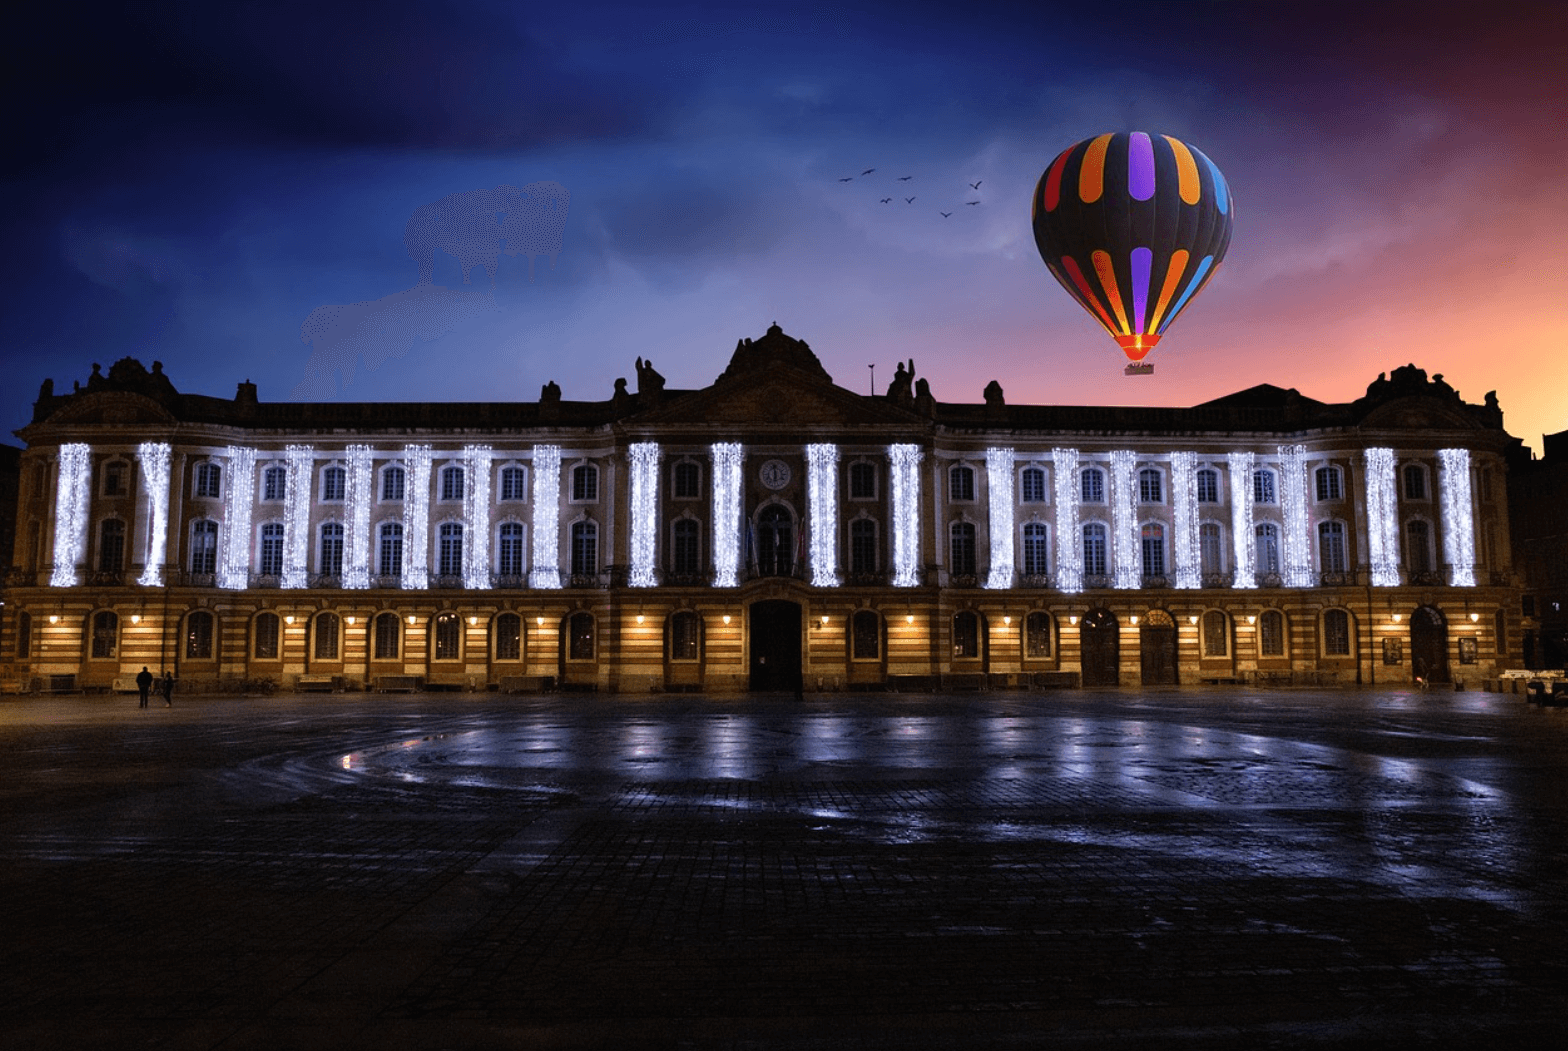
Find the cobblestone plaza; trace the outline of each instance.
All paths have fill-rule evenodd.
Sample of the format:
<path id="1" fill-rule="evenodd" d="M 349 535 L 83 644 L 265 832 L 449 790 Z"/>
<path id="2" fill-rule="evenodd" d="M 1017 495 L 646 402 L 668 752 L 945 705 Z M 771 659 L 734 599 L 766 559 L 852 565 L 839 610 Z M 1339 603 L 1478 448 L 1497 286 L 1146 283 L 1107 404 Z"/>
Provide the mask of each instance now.
<path id="1" fill-rule="evenodd" d="M 1558 1046 L 1568 1027 L 1564 815 L 1568 714 L 1499 693 L 1187 689 L 1157 691 L 715 697 L 425 695 L 185 698 L 139 711 L 134 697 L 9 699 L 0 705 L 0 887 L 7 905 L 0 979 L 0 1046 L 184 1048 L 832 1048 Z"/>

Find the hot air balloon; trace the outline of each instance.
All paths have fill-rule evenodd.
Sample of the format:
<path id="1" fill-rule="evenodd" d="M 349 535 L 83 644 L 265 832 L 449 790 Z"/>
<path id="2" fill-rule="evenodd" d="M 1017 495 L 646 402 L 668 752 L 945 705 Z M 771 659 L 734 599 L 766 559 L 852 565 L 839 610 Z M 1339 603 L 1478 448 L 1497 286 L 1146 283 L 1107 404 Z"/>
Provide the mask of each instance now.
<path id="1" fill-rule="evenodd" d="M 1152 363 L 1142 362 L 1176 317 L 1211 278 L 1223 258 L 1231 238 L 1234 203 L 1224 176 L 1205 154 L 1171 136 L 1136 132 L 1099 135 L 1075 144 L 1058 155 L 1041 176 L 1033 196 L 1032 225 L 1039 254 L 1059 283 L 1104 326 L 1132 362 L 1127 374 L 1152 372 Z"/>

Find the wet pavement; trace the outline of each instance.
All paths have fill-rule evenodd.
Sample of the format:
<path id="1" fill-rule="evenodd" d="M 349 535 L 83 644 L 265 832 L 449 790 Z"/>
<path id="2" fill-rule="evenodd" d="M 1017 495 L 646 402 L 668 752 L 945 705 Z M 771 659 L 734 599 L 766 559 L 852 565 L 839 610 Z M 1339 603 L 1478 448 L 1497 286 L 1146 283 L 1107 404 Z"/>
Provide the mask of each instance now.
<path id="1" fill-rule="evenodd" d="M 1495 694 L 1215 690 L 926 696 L 519 698 L 474 695 L 191 698 L 140 711 L 134 698 L 8 699 L 0 703 L 0 1048 L 627 1048 L 1422 1047 L 1561 1046 L 1568 1022 L 1568 714 Z"/>

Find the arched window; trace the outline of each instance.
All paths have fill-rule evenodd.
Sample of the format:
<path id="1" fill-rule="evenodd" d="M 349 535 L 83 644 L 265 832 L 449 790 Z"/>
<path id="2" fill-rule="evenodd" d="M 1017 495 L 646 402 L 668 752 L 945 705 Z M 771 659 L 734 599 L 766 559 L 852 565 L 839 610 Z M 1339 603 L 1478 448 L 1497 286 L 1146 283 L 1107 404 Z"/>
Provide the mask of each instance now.
<path id="1" fill-rule="evenodd" d="M 793 573 L 794 555 L 793 528 L 791 517 L 787 509 L 776 504 L 765 507 L 758 516 L 756 557 L 759 574 L 766 576 L 789 576 Z"/>
<path id="2" fill-rule="evenodd" d="M 280 576 L 282 571 L 285 530 L 281 523 L 267 523 L 260 527 L 261 545 L 259 564 L 259 573 L 264 576 Z"/>
<path id="3" fill-rule="evenodd" d="M 434 619 L 432 626 L 433 644 L 432 648 L 433 660 L 458 660 L 461 656 L 461 618 L 455 613 L 449 611 L 438 614 Z"/>
<path id="4" fill-rule="evenodd" d="M 443 501 L 459 501 L 464 498 L 465 488 L 464 469 L 459 466 L 452 465 L 443 468 L 440 474 L 440 484 L 439 499 Z"/>
<path id="5" fill-rule="evenodd" d="M 598 498 L 598 471 L 596 466 L 589 464 L 583 464 L 574 467 L 572 477 L 572 500 L 576 502 L 596 502 Z"/>
<path id="6" fill-rule="evenodd" d="M 262 475 L 263 487 L 262 499 L 268 501 L 281 500 L 285 499 L 287 475 L 286 469 L 281 466 L 273 466 L 264 470 Z"/>
<path id="7" fill-rule="evenodd" d="M 670 620 L 670 659 L 680 661 L 694 661 L 699 660 L 702 629 L 702 619 L 695 611 L 685 610 L 675 613 Z"/>
<path id="8" fill-rule="evenodd" d="M 681 518 L 672 523 L 671 566 L 672 572 L 678 575 L 688 576 L 697 574 L 700 570 L 699 535 L 699 524 L 695 519 Z"/>
<path id="9" fill-rule="evenodd" d="M 342 571 L 344 533 L 343 526 L 339 523 L 328 522 L 321 525 L 320 540 L 320 556 L 318 562 L 318 573 L 327 576 L 340 576 Z"/>
<path id="10" fill-rule="evenodd" d="M 374 625 L 373 658 L 380 660 L 394 660 L 399 656 L 402 627 L 401 620 L 397 614 L 390 612 L 382 612 L 375 617 Z"/>
<path id="11" fill-rule="evenodd" d="M 1218 503 L 1219 495 L 1218 472 L 1211 468 L 1204 468 L 1197 471 L 1195 475 L 1196 495 L 1198 503 Z"/>
<path id="12" fill-rule="evenodd" d="M 204 463 L 196 465 L 195 474 L 195 495 L 200 498 L 219 498 L 221 494 L 221 467 L 213 463 Z"/>
<path id="13" fill-rule="evenodd" d="M 1093 577 L 1104 577 L 1107 572 L 1106 547 L 1106 527 L 1100 523 L 1090 523 L 1083 526 L 1082 532 L 1083 550 L 1083 571 L 1085 575 Z"/>
<path id="14" fill-rule="evenodd" d="M 398 522 L 384 522 L 379 526 L 378 540 L 379 573 L 384 576 L 400 576 L 402 572 L 403 548 L 403 525 Z"/>
<path id="15" fill-rule="evenodd" d="M 1336 521 L 1318 523 L 1320 566 L 1324 573 L 1345 573 L 1346 558 L 1344 524 Z"/>
<path id="16" fill-rule="evenodd" d="M 1342 498 L 1342 493 L 1340 468 L 1332 466 L 1328 466 L 1316 469 L 1315 474 L 1316 498 L 1319 502 L 1330 501 L 1336 501 Z"/>
<path id="17" fill-rule="evenodd" d="M 260 612 L 253 621 L 252 653 L 256 659 L 275 660 L 279 657 L 280 618 L 273 612 Z"/>
<path id="18" fill-rule="evenodd" d="M 1414 501 L 1427 499 L 1426 474 L 1424 468 L 1416 464 L 1409 464 L 1404 467 L 1402 472 L 1404 487 L 1404 495 L 1406 499 Z"/>
<path id="19" fill-rule="evenodd" d="M 979 619 L 976 613 L 969 611 L 961 611 L 953 617 L 953 655 L 955 659 L 974 659 L 980 657 L 979 640 Z"/>
<path id="20" fill-rule="evenodd" d="M 1277 502 L 1277 490 L 1274 472 L 1270 470 L 1256 470 L 1253 475 L 1254 503 L 1273 505 Z"/>
<path id="21" fill-rule="evenodd" d="M 950 573 L 960 576 L 972 576 L 976 574 L 976 530 L 973 523 L 959 521 L 950 525 L 950 550 L 951 556 Z"/>
<path id="22" fill-rule="evenodd" d="M 1103 503 L 1105 499 L 1104 472 L 1098 468 L 1086 468 L 1081 473 L 1081 501 L 1085 503 Z"/>
<path id="23" fill-rule="evenodd" d="M 1221 529 L 1217 523 L 1201 523 L 1199 527 L 1199 540 L 1200 572 L 1205 576 L 1214 576 L 1224 572 L 1224 556 Z"/>
<path id="24" fill-rule="evenodd" d="M 1210 610 L 1204 614 L 1202 622 L 1203 626 L 1203 645 L 1204 655 L 1210 657 L 1223 657 L 1228 656 L 1229 621 L 1225 614 L 1217 610 Z"/>
<path id="25" fill-rule="evenodd" d="M 700 497 L 700 471 L 697 463 L 690 461 L 679 461 L 672 467 L 672 490 L 674 499 L 695 499 Z"/>
<path id="26" fill-rule="evenodd" d="M 950 497 L 951 501 L 969 502 L 975 500 L 975 471 L 970 467 L 963 464 L 957 464 L 951 468 L 949 473 L 950 485 Z"/>
<path id="27" fill-rule="evenodd" d="M 337 466 L 328 466 L 322 472 L 321 500 L 329 502 L 340 502 L 345 499 L 346 489 L 346 472 L 344 468 Z"/>
<path id="28" fill-rule="evenodd" d="M 1021 501 L 1025 503 L 1042 503 L 1046 501 L 1046 474 L 1043 468 L 1035 466 L 1023 468 L 1020 479 Z"/>
<path id="29" fill-rule="evenodd" d="M 867 462 L 855 462 L 849 466 L 850 499 L 874 499 L 877 494 L 877 479 L 875 466 Z"/>
<path id="30" fill-rule="evenodd" d="M 1260 523 L 1255 528 L 1255 563 L 1257 572 L 1265 574 L 1278 574 L 1280 570 L 1279 545 L 1279 531 L 1277 525 L 1270 523 Z"/>
<path id="31" fill-rule="evenodd" d="M 1285 622 L 1283 614 L 1277 610 L 1266 610 L 1261 615 L 1258 622 L 1259 654 L 1265 657 L 1282 657 L 1285 652 Z"/>
<path id="32" fill-rule="evenodd" d="M 521 523 L 513 522 L 501 523 L 498 534 L 498 549 L 497 572 L 501 577 L 521 577 L 525 571 L 525 528 Z"/>
<path id="33" fill-rule="evenodd" d="M 91 622 L 91 657 L 97 659 L 110 659 L 115 657 L 117 650 L 118 618 L 116 614 L 110 611 L 99 611 L 93 615 Z"/>
<path id="34" fill-rule="evenodd" d="M 1413 519 L 1406 523 L 1406 544 L 1407 566 L 1412 573 L 1430 573 L 1432 569 L 1432 557 L 1429 525 L 1425 520 Z"/>
<path id="35" fill-rule="evenodd" d="M 1163 577 L 1165 573 L 1165 551 L 1162 525 L 1155 523 L 1148 523 L 1141 527 L 1141 544 L 1142 574 L 1146 577 Z"/>
<path id="36" fill-rule="evenodd" d="M 527 497 L 525 469 L 520 466 L 508 466 L 503 468 L 500 473 L 500 494 L 499 499 L 503 501 L 525 501 Z"/>
<path id="37" fill-rule="evenodd" d="M 1024 634 L 1025 656 L 1031 658 L 1051 658 L 1052 652 L 1053 621 L 1050 614 L 1042 611 L 1035 611 L 1028 614 L 1025 619 Z"/>
<path id="38" fill-rule="evenodd" d="M 210 659 L 213 654 L 214 627 L 215 621 L 212 613 L 204 611 L 195 611 L 187 615 L 185 637 L 186 642 L 185 657 L 189 659 Z"/>
<path id="39" fill-rule="evenodd" d="M 571 615 L 568 621 L 568 658 L 574 660 L 593 660 L 595 655 L 595 622 L 592 614 L 587 612 L 578 612 Z"/>
<path id="40" fill-rule="evenodd" d="M 878 531 L 876 522 L 870 519 L 861 518 L 850 521 L 850 572 L 855 575 L 876 573 L 878 565 L 877 550 L 877 535 Z"/>
<path id="41" fill-rule="evenodd" d="M 31 651 L 31 614 L 26 611 L 22 611 L 17 614 L 16 622 L 17 628 L 15 647 L 15 656 L 20 659 L 26 659 L 30 657 Z"/>
<path id="42" fill-rule="evenodd" d="M 1157 504 L 1163 502 L 1161 473 L 1156 469 L 1146 468 L 1139 471 L 1139 498 L 1141 503 L 1152 503 Z"/>
<path id="43" fill-rule="evenodd" d="M 386 501 L 402 501 L 405 497 L 405 471 L 403 467 L 396 465 L 388 465 L 382 472 L 381 500 Z"/>
<path id="44" fill-rule="evenodd" d="M 122 570 L 125 544 L 125 523 L 118 519 L 106 519 L 101 523 L 100 530 L 99 559 L 99 571 L 109 573 Z"/>
<path id="45" fill-rule="evenodd" d="M 1022 571 L 1025 576 L 1045 576 L 1048 572 L 1048 536 L 1046 524 L 1035 522 L 1025 523 L 1023 530 L 1023 550 Z"/>
<path id="46" fill-rule="evenodd" d="M 192 524 L 190 569 L 193 574 L 210 575 L 216 573 L 216 564 L 218 529 L 217 523 L 210 520 L 198 520 Z"/>
<path id="47" fill-rule="evenodd" d="M 851 619 L 852 660 L 879 660 L 881 655 L 881 617 L 877 612 L 867 609 L 856 610 Z"/>
<path id="48" fill-rule="evenodd" d="M 597 541 L 597 526 L 592 520 L 573 522 L 571 533 L 571 573 L 575 576 L 590 576 L 598 573 Z"/>
<path id="49" fill-rule="evenodd" d="M 463 571 L 463 524 L 448 522 L 440 525 L 439 540 L 438 575 L 448 577 L 460 576 Z"/>
<path id="50" fill-rule="evenodd" d="M 324 612 L 316 615 L 313 623 L 314 629 L 314 639 L 313 658 L 319 661 L 335 661 L 339 659 L 340 621 L 336 613 Z"/>
<path id="51" fill-rule="evenodd" d="M 522 658 L 522 619 L 517 613 L 504 612 L 497 615 L 493 623 L 494 639 L 494 655 L 496 660 L 516 661 Z"/>
<path id="52" fill-rule="evenodd" d="M 1341 609 L 1330 609 L 1323 613 L 1323 642 L 1325 656 L 1349 656 L 1351 652 L 1350 643 L 1350 626 L 1348 613 Z"/>

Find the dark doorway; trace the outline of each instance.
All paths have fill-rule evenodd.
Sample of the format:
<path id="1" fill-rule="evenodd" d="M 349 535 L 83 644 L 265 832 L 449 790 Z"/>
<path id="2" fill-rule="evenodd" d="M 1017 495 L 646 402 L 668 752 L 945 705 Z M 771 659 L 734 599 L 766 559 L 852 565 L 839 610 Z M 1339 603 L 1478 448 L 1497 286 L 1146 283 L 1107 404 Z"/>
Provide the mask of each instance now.
<path id="1" fill-rule="evenodd" d="M 1082 680 L 1083 686 L 1119 686 L 1119 630 L 1115 617 L 1108 610 L 1098 609 L 1090 612 L 1082 620 L 1080 629 Z"/>
<path id="2" fill-rule="evenodd" d="M 1140 643 L 1142 684 L 1148 686 L 1177 684 L 1177 635 L 1174 621 L 1169 614 L 1161 610 L 1150 610 L 1140 626 Z"/>
<path id="3" fill-rule="evenodd" d="M 794 569 L 794 552 L 792 517 L 787 509 L 778 505 L 770 505 L 759 514 L 756 527 L 757 549 L 755 554 L 758 573 L 763 576 L 792 576 Z"/>
<path id="4" fill-rule="evenodd" d="M 799 692 L 802 682 L 802 657 L 801 642 L 802 606 L 782 599 L 755 602 L 749 609 L 750 689 L 755 692 L 780 691 Z"/>
<path id="5" fill-rule="evenodd" d="M 1429 606 L 1421 606 L 1412 613 L 1410 624 L 1410 641 L 1412 657 L 1412 674 L 1429 682 L 1446 683 L 1450 681 L 1448 662 L 1448 644 L 1446 620 L 1439 609 Z"/>

